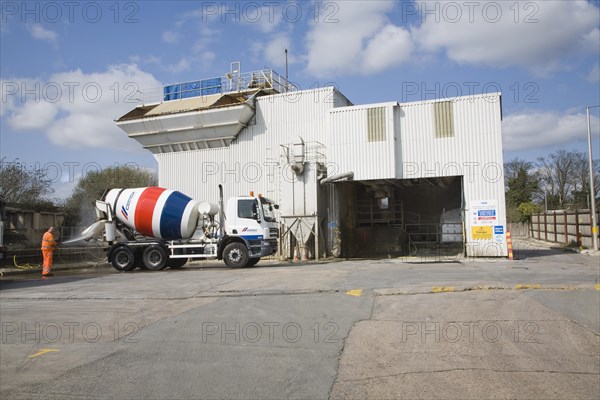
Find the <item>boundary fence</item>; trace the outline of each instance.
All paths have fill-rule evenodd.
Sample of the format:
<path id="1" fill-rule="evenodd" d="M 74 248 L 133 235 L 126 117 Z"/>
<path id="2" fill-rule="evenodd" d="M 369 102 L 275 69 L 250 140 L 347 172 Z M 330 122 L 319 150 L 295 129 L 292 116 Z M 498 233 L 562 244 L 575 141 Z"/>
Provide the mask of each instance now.
<path id="1" fill-rule="evenodd" d="M 532 215 L 529 231 L 530 237 L 540 240 L 557 243 L 570 244 L 591 248 L 593 246 L 592 235 L 592 226 L 591 211 L 586 209 L 570 211 L 566 210 L 549 210 L 545 212 Z M 600 213 L 597 213 L 597 222 L 599 219 Z"/>

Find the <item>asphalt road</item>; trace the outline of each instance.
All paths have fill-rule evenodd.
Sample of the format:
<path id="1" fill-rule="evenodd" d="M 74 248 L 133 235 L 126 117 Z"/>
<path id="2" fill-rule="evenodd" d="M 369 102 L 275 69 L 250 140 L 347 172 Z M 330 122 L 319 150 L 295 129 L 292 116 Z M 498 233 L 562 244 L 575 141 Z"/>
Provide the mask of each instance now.
<path id="1" fill-rule="evenodd" d="M 536 398 L 598 398 L 600 387 L 600 261 L 598 256 L 564 253 L 548 249 L 521 253 L 521 261 L 416 259 L 357 260 L 314 264 L 263 263 L 249 269 L 231 269 L 219 264 L 197 263 L 177 271 L 115 273 L 108 269 L 79 275 L 61 271 L 51 279 L 22 279 L 0 282 L 0 395 L 1 399 L 28 398 L 133 398 L 137 399 L 256 398 L 423 398 L 427 399 Z"/>

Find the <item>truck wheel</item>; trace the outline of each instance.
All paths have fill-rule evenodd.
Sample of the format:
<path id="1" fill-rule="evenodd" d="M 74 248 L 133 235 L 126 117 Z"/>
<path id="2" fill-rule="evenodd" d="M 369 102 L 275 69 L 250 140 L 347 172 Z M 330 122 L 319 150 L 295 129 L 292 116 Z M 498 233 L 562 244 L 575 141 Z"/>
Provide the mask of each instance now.
<path id="1" fill-rule="evenodd" d="M 154 271 L 160 270 L 166 267 L 167 257 L 166 251 L 159 245 L 150 245 L 144 250 L 143 255 L 143 263 L 146 269 Z"/>
<path id="2" fill-rule="evenodd" d="M 260 261 L 260 257 L 258 258 L 253 258 L 249 259 L 246 265 L 246 267 L 250 267 L 254 266 Z"/>
<path id="3" fill-rule="evenodd" d="M 172 269 L 177 269 L 181 268 L 188 262 L 188 258 L 177 258 L 173 259 L 170 259 L 168 263 L 167 264 L 168 267 Z"/>
<path id="4" fill-rule="evenodd" d="M 226 264 L 231 267 L 242 267 L 247 265 L 248 261 L 248 253 L 247 248 L 244 244 L 237 242 L 233 242 L 226 246 L 223 253 L 223 258 Z"/>
<path id="5" fill-rule="evenodd" d="M 111 258 L 111 262 L 114 268 L 121 272 L 128 271 L 135 269 L 135 257 L 134 253 L 132 249 L 126 246 L 120 246 L 112 252 Z"/>

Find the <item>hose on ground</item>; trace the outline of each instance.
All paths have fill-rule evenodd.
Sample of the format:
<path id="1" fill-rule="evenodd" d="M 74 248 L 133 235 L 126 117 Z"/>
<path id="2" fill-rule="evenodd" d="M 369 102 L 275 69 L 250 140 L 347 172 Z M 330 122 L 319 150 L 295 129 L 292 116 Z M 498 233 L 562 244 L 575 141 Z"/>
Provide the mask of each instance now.
<path id="1" fill-rule="evenodd" d="M 32 269 L 36 269 L 41 267 L 41 265 L 39 264 L 28 264 L 30 263 L 24 264 L 20 264 L 22 265 L 17 264 L 16 255 L 13 256 L 13 260 L 14 266 L 18 269 L 25 269 L 23 270 Z"/>

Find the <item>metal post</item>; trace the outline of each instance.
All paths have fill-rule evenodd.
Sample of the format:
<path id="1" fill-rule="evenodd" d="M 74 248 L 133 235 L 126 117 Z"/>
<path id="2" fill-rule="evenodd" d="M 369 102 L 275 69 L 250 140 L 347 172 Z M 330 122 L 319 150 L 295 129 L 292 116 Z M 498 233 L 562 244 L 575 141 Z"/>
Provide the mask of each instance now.
<path id="1" fill-rule="evenodd" d="M 579 224 L 579 214 L 577 208 L 575 211 L 575 228 L 576 226 L 575 232 L 576 238 L 578 238 L 580 233 Z"/>
<path id="2" fill-rule="evenodd" d="M 555 211 L 553 217 L 554 221 L 554 227 L 553 225 L 554 233 L 554 242 L 558 242 L 557 237 L 557 222 L 556 213 Z"/>
<path id="3" fill-rule="evenodd" d="M 567 212 L 568 211 L 564 210 L 564 240 L 565 244 L 568 244 L 568 217 Z"/>
<path id="4" fill-rule="evenodd" d="M 288 73 L 288 51 L 289 50 L 285 49 L 285 60 L 286 78 L 285 76 L 286 82 L 286 93 L 287 93 L 289 89 L 288 88 L 288 78 L 289 80 Z"/>
<path id="5" fill-rule="evenodd" d="M 319 217 L 317 214 L 315 224 L 315 261 L 319 261 Z"/>
<path id="6" fill-rule="evenodd" d="M 588 143 L 588 154 L 589 170 L 590 188 L 591 206 L 592 238 L 593 248 L 596 252 L 599 248 L 598 239 L 598 228 L 595 203 L 596 203 L 593 172 L 592 149 L 591 135 L 590 116 L 590 108 L 594 108 L 592 107 L 586 107 L 587 117 Z M 594 107 L 600 107 L 599 105 Z"/>
<path id="7" fill-rule="evenodd" d="M 548 233 L 547 216 L 547 210 L 544 214 L 544 225 L 545 237 L 545 241 L 548 241 Z"/>

